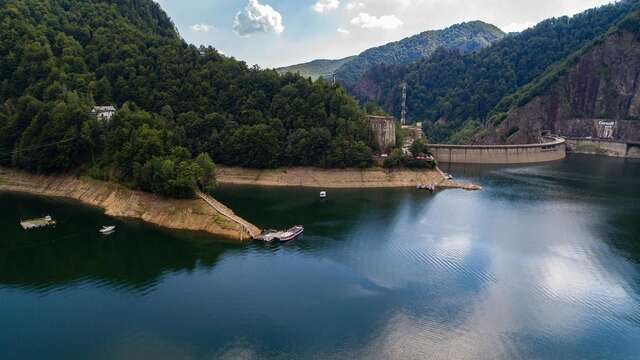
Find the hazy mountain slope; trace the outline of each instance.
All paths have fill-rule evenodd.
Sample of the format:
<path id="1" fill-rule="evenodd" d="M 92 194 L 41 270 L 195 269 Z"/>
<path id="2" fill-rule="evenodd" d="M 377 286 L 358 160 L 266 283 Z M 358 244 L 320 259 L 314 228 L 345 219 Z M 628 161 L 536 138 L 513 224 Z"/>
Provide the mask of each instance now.
<path id="1" fill-rule="evenodd" d="M 480 50 L 503 38 L 506 34 L 496 27 L 480 21 L 475 21 L 454 25 L 442 30 L 427 31 L 402 40 L 366 50 L 337 70 L 337 79 L 348 87 L 352 86 L 371 66 L 380 64 L 397 65 L 408 64 L 429 57 L 439 48 L 457 51 L 461 53 L 467 53 Z"/>
<path id="2" fill-rule="evenodd" d="M 543 130 L 549 130 L 564 136 L 575 137 L 598 137 L 598 123 L 603 120 L 616 121 L 614 139 L 626 141 L 640 141 L 640 12 L 635 12 L 601 38 L 574 54 L 561 64 L 555 67 L 533 82 L 499 104 L 496 110 L 509 109 L 507 113 L 495 113 L 491 120 L 494 127 L 480 137 L 481 142 L 490 143 L 524 143 L 536 141 Z"/>
<path id="3" fill-rule="evenodd" d="M 442 30 L 427 31 L 401 40 L 366 50 L 359 55 L 337 60 L 315 60 L 311 62 L 275 69 L 280 73 L 292 72 L 316 78 L 320 76 L 328 77 L 335 72 L 339 81 L 348 87 L 355 83 L 365 71 L 373 65 L 382 64 L 392 64 L 399 65 L 411 63 L 431 55 L 437 49 L 441 47 L 466 53 L 482 49 L 503 38 L 505 34 L 495 26 L 478 21 L 454 25 Z"/>
<path id="4" fill-rule="evenodd" d="M 501 100 L 542 74 L 549 66 L 561 61 L 607 31 L 611 26 L 638 7 L 638 1 L 623 1 L 589 10 L 575 16 L 549 19 L 522 33 L 510 35 L 490 47 L 475 53 L 465 54 L 449 51 L 438 51 L 429 58 L 403 67 L 378 66 L 369 70 L 352 89 L 351 93 L 362 101 L 373 101 L 378 103 L 387 111 L 398 115 L 400 111 L 400 83 L 405 80 L 408 85 L 408 116 L 410 120 L 425 122 L 425 130 L 432 141 L 448 141 L 450 136 L 462 128 L 467 121 L 472 120 L 482 122 Z"/>
<path id="5" fill-rule="evenodd" d="M 305 63 L 299 64 L 275 69 L 278 73 L 283 74 L 291 72 L 292 73 L 297 73 L 304 77 L 309 77 L 316 79 L 321 77 L 330 78 L 332 74 L 336 72 L 336 70 L 348 62 L 355 58 L 355 56 L 345 58 L 336 60 L 320 59 Z"/>

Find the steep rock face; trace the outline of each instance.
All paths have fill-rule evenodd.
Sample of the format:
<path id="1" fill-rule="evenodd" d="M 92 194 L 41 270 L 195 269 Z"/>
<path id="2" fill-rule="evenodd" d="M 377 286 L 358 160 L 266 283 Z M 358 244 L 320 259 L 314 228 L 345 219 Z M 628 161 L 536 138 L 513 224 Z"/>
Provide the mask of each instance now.
<path id="1" fill-rule="evenodd" d="M 522 107 L 512 110 L 496 129 L 481 139 L 483 143 L 503 143 L 518 144 L 538 141 L 541 132 L 547 130 L 568 137 L 602 137 L 623 141 L 640 141 L 640 43 L 634 34 L 627 32 L 616 32 L 607 37 L 604 41 L 587 52 L 562 76 L 545 92 Z"/>

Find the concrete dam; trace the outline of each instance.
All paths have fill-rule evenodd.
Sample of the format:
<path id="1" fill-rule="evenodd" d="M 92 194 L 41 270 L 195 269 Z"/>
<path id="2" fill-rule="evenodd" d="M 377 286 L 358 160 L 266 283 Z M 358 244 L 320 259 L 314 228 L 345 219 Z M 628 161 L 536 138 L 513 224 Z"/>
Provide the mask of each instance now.
<path id="1" fill-rule="evenodd" d="M 430 149 L 438 162 L 445 163 L 476 164 L 521 164 L 546 162 L 560 160 L 565 158 L 567 149 L 565 139 L 557 137 L 547 137 L 543 143 L 536 144 L 514 145 L 460 145 L 438 144 L 429 144 Z"/>

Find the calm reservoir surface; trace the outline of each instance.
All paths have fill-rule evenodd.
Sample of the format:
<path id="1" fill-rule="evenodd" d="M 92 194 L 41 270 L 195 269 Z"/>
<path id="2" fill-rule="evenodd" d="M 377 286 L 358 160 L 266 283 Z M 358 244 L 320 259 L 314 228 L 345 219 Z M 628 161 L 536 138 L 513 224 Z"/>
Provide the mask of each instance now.
<path id="1" fill-rule="evenodd" d="M 220 188 L 216 196 L 246 218 L 263 227 L 281 228 L 300 223 L 305 225 L 305 238 L 283 245 L 229 244 L 198 234 L 171 232 L 133 221 L 109 218 L 95 209 L 64 201 L 0 193 L 0 359 L 172 359 L 257 358 L 491 359 L 500 358 L 637 359 L 640 352 L 640 163 L 614 159 L 574 156 L 562 162 L 532 166 L 503 168 L 457 167 L 450 171 L 485 187 L 483 192 L 445 191 L 432 195 L 414 190 L 331 190 L 326 201 L 318 199 L 318 190 L 235 187 Z M 19 219 L 51 213 L 60 222 L 56 228 L 26 232 L 18 226 Z M 99 236 L 98 227 L 109 224 L 119 226 L 112 236 Z"/>

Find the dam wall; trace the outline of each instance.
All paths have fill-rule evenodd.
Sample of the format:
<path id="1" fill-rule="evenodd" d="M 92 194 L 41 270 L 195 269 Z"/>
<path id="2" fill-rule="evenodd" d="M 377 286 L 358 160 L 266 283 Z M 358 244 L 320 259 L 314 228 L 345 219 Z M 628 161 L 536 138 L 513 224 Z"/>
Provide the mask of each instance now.
<path id="1" fill-rule="evenodd" d="M 547 138 L 544 143 L 537 144 L 515 145 L 464 145 L 430 144 L 429 146 L 434 156 L 438 162 L 447 163 L 476 164 L 517 164 L 536 163 L 560 160 L 566 158 L 566 144 L 563 138 Z"/>
<path id="2" fill-rule="evenodd" d="M 567 147 L 568 151 L 575 153 L 599 155 L 624 158 L 640 158 L 640 143 L 636 143 L 616 141 L 608 139 L 576 138 L 567 138 Z"/>

